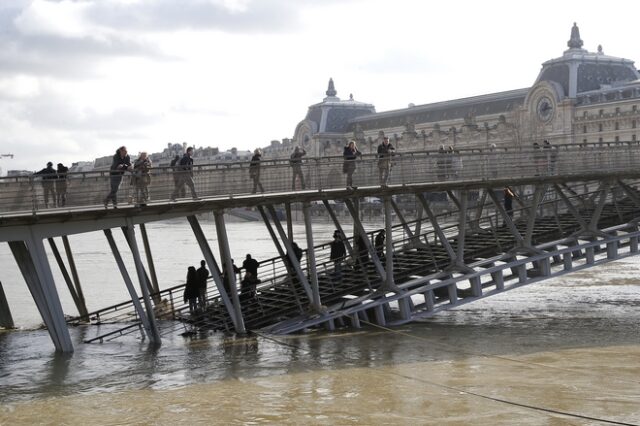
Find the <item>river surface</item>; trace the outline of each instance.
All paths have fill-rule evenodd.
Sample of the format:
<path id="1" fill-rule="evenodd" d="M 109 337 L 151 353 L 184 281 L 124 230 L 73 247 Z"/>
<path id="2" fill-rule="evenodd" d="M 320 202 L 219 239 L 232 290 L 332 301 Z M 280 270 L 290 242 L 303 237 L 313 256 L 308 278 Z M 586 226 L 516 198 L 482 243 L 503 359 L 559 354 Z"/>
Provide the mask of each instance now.
<path id="1" fill-rule="evenodd" d="M 251 335 L 244 337 L 215 333 L 204 336 L 183 337 L 178 333 L 164 337 L 161 347 L 153 347 L 133 336 L 100 344 L 82 344 L 83 337 L 96 334 L 95 325 L 70 328 L 76 351 L 71 355 L 56 354 L 47 332 L 37 327 L 42 323 L 7 245 L 0 248 L 1 280 L 19 330 L 0 333 L 0 425 L 31 424 L 104 425 L 155 424 L 332 424 L 571 425 L 640 424 L 640 259 L 630 258 L 510 291 L 440 314 L 431 319 L 393 329 L 368 326 L 356 331 L 318 332 L 292 336 Z M 88 308 L 92 310 L 128 299 L 126 289 L 102 232 L 70 237 Z M 188 265 L 197 265 L 202 256 L 186 220 L 147 225 L 161 289 L 183 282 Z M 247 252 L 261 260 L 277 254 L 263 225 L 255 222 L 227 223 L 232 254 L 239 264 Z M 53 268 L 65 313 L 75 316 L 76 310 L 54 262 Z M 334 228 L 326 222 L 314 224 L 315 243 L 329 241 Z M 215 229 L 212 222 L 200 222 L 216 254 Z M 303 225 L 295 225 L 296 240 L 305 248 Z M 124 258 L 131 259 L 123 239 L 117 236 Z"/>

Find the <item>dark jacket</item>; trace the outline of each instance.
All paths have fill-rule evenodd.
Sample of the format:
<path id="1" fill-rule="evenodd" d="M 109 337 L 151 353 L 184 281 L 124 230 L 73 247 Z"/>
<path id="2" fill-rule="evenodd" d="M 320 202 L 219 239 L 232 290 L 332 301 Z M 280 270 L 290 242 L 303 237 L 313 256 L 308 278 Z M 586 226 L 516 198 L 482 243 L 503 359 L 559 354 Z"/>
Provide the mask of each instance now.
<path id="1" fill-rule="evenodd" d="M 352 173 L 356 170 L 356 165 L 355 161 L 357 157 L 362 155 L 361 152 L 356 149 L 354 153 L 348 146 L 344 148 L 343 155 L 344 160 L 343 165 L 343 173 Z"/>
<path id="2" fill-rule="evenodd" d="M 193 160 L 189 155 L 185 153 L 178 163 L 179 167 L 177 167 L 178 170 L 183 171 L 188 171 L 192 175 Z"/>
<path id="3" fill-rule="evenodd" d="M 344 243 L 339 239 L 335 239 L 331 242 L 330 249 L 331 249 L 330 254 L 330 258 L 331 260 L 335 260 L 343 258 L 346 254 L 346 249 Z"/>
<path id="4" fill-rule="evenodd" d="M 187 275 L 187 279 L 185 288 L 184 293 L 184 300 L 185 304 L 188 300 L 198 298 L 199 295 L 198 278 L 194 267 L 193 270 L 190 269 Z"/>
<path id="5" fill-rule="evenodd" d="M 127 154 L 123 159 L 117 151 L 113 158 L 112 163 L 110 168 L 111 172 L 111 175 L 122 175 L 131 165 L 130 157 Z"/>
<path id="6" fill-rule="evenodd" d="M 250 161 L 249 172 L 250 177 L 259 177 L 260 171 L 260 167 L 261 155 L 257 154 L 255 154 Z"/>
<path id="7" fill-rule="evenodd" d="M 47 166 L 47 167 L 35 173 L 35 175 L 41 175 L 43 180 L 48 180 L 57 179 L 57 173 L 55 169 L 54 170 L 52 166 Z"/>
<path id="8" fill-rule="evenodd" d="M 259 265 L 259 264 L 255 259 L 251 258 L 252 259 L 245 259 L 242 265 L 246 272 L 248 272 L 255 277 L 256 275 L 257 277 L 257 272 Z"/>
<path id="9" fill-rule="evenodd" d="M 203 266 L 202 266 L 196 270 L 198 284 L 200 289 L 206 289 L 207 283 L 207 279 L 209 276 L 209 271 Z"/>
<path id="10" fill-rule="evenodd" d="M 302 163 L 302 157 L 306 155 L 306 151 L 304 150 L 297 150 L 292 153 L 290 157 L 290 164 L 294 167 L 300 167 Z"/>

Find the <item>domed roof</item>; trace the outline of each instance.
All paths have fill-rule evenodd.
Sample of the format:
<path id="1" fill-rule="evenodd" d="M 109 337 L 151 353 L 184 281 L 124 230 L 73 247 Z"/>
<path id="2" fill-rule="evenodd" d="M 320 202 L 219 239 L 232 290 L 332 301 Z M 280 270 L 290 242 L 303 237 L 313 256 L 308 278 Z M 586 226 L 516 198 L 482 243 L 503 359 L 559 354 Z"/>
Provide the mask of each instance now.
<path id="1" fill-rule="evenodd" d="M 335 89 L 333 80 L 330 78 L 326 96 L 322 102 L 309 107 L 308 112 L 305 119 L 314 123 L 318 133 L 344 133 L 348 128 L 349 120 L 367 114 L 375 113 L 375 107 L 371 104 L 355 101 L 352 94 L 348 100 L 342 100 L 337 97 L 337 92 Z"/>
<path id="2" fill-rule="evenodd" d="M 582 48 L 583 42 L 580 37 L 578 26 L 574 22 L 570 39 L 567 44 L 569 49 L 564 52 L 562 56 L 545 62 L 535 82 L 548 81 L 558 83 L 564 91 L 564 95 L 574 99 L 578 94 L 610 87 L 627 83 L 640 79 L 640 75 L 631 60 L 605 55 L 600 45 L 597 52 L 593 53 Z"/>

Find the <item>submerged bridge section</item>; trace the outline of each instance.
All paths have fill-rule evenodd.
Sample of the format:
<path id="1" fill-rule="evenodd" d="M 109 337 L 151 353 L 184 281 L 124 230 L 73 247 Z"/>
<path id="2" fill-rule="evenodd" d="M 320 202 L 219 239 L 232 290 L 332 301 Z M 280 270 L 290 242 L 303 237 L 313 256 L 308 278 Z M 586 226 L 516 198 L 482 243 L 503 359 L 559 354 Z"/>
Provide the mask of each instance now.
<path id="1" fill-rule="evenodd" d="M 637 253 L 640 234 L 637 224 L 640 210 L 640 153 L 635 142 L 604 145 L 563 145 L 544 150 L 476 150 L 453 153 L 421 152 L 395 155 L 388 185 L 379 185 L 377 158 L 357 159 L 353 191 L 342 187 L 342 159 L 315 159 L 304 163 L 305 189 L 292 180 L 291 166 L 286 162 L 264 163 L 261 176 L 266 193 L 252 194 L 247 165 L 203 166 L 193 173 L 200 199 L 171 203 L 168 199 L 173 189 L 173 175 L 161 169 L 152 177 L 151 200 L 146 206 L 104 210 L 100 200 L 107 191 L 109 176 L 98 173 L 69 176 L 67 206 L 42 210 L 39 184 L 31 179 L 10 179 L 2 183 L 0 199 L 2 240 L 8 242 L 58 350 L 73 351 L 43 240 L 48 240 L 80 314 L 69 322 L 117 323 L 106 332 L 96 326 L 97 334 L 86 341 L 100 341 L 139 331 L 158 344 L 164 334 L 181 331 L 216 330 L 291 333 L 311 327 L 359 326 L 364 321 L 390 326 L 428 317 L 438 312 L 517 287 Z M 192 314 L 182 302 L 182 286 L 159 291 L 144 223 L 185 216 L 212 272 L 207 307 Z M 74 234 L 103 229 L 131 296 L 131 301 L 92 313 L 86 312 L 68 238 Z M 278 256 L 261 263 L 259 284 L 254 288 L 238 285 L 232 267 L 224 217 L 226 210 L 251 208 L 260 217 L 272 237 Z M 348 253 L 343 259 L 331 260 L 329 244 L 315 244 L 312 219 L 312 203 L 321 203 L 344 241 Z M 361 222 L 362 200 L 368 197 L 380 197 L 385 242 L 376 244 L 373 231 Z M 291 207 L 302 206 L 306 233 L 306 248 L 300 261 L 293 253 Z M 134 258 L 141 297 L 126 269 L 111 230 L 119 228 L 124 232 Z M 216 259 L 195 215 L 213 211 L 220 256 Z M 506 210 L 501 191 L 509 185 L 516 193 L 512 209 Z M 53 238 L 62 237 L 71 273 L 67 272 Z M 145 269 L 136 236 L 139 227 L 148 264 Z M 335 212 L 336 201 L 349 212 L 347 221 Z M 448 209 L 437 209 L 443 193 L 449 201 Z M 410 218 L 404 205 L 409 202 L 415 206 Z M 283 220 L 276 211 L 282 207 L 288 213 Z M 232 284 L 225 287 L 224 275 Z"/>

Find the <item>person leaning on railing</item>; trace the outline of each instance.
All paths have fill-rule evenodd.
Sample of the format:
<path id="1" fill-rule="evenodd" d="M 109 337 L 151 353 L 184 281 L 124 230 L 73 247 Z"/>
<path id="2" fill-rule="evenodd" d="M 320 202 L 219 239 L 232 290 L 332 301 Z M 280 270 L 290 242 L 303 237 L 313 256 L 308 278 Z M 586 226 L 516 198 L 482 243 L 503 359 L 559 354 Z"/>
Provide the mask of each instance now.
<path id="1" fill-rule="evenodd" d="M 117 192 L 121 182 L 124 172 L 132 169 L 130 158 L 127 153 L 127 150 L 125 146 L 121 146 L 116 152 L 113 157 L 112 164 L 110 168 L 110 191 L 104 199 L 104 207 L 107 208 L 109 200 L 111 200 L 114 208 L 117 208 Z"/>
<path id="2" fill-rule="evenodd" d="M 344 148 L 343 155 L 344 160 L 343 165 L 343 171 L 346 175 L 346 187 L 348 190 L 357 189 L 353 185 L 353 175 L 356 169 L 356 165 L 355 161 L 358 157 L 363 155 L 357 148 L 354 140 L 350 140 L 347 146 Z"/>

